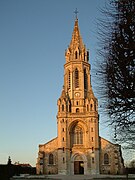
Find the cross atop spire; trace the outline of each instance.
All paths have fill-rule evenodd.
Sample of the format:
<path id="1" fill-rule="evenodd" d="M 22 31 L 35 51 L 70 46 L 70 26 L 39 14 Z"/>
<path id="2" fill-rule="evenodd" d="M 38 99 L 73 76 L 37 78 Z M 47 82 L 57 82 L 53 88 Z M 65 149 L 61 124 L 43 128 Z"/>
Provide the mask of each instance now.
<path id="1" fill-rule="evenodd" d="M 76 20 L 77 18 L 77 14 L 79 13 L 77 9 L 77 7 L 74 12 L 76 16 Z"/>

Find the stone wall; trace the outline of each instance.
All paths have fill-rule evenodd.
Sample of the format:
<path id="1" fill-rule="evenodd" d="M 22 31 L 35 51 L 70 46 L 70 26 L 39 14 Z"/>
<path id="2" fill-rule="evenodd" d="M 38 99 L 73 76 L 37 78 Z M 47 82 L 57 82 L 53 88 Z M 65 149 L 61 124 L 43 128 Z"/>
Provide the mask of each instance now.
<path id="1" fill-rule="evenodd" d="M 124 170 L 124 165 L 122 156 L 121 151 L 121 146 L 117 144 L 114 144 L 110 142 L 103 138 L 100 138 L 100 173 L 103 174 L 123 174 Z M 106 161 L 106 163 L 104 162 L 105 154 L 108 154 L 108 164 Z"/>
<path id="2" fill-rule="evenodd" d="M 58 172 L 58 157 L 57 152 L 58 146 L 57 137 L 53 139 L 47 143 L 42 145 L 39 145 L 39 150 L 37 162 L 36 168 L 37 170 L 37 174 L 57 174 Z M 50 153 L 53 157 L 53 161 L 50 165 L 49 160 Z"/>

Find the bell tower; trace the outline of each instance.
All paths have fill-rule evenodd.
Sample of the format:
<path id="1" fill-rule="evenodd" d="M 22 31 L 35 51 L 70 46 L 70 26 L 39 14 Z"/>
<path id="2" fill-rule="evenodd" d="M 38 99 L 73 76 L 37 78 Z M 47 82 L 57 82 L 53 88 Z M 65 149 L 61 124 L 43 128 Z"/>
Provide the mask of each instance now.
<path id="1" fill-rule="evenodd" d="M 90 71 L 89 56 L 89 52 L 83 42 L 80 32 L 78 24 L 78 19 L 76 15 L 72 37 L 71 41 L 65 53 L 65 59 L 66 61 L 64 67 L 64 83 L 61 95 L 57 102 L 58 108 L 57 118 L 58 138 L 58 174 L 92 174 L 99 173 L 99 134 L 98 111 L 98 103 L 96 99 L 92 90 L 91 81 Z"/>
<path id="2" fill-rule="evenodd" d="M 72 101 L 72 112 L 75 112 L 76 110 L 76 104 L 79 109 L 77 109 L 81 112 L 83 112 L 85 111 L 84 104 L 84 98 L 85 100 L 88 96 L 88 94 L 91 90 L 92 93 L 91 87 L 90 72 L 90 64 L 88 63 L 89 59 L 89 51 L 88 51 L 83 43 L 79 30 L 78 23 L 78 19 L 76 19 L 72 36 L 72 39 L 68 48 L 65 53 L 65 56 L 66 62 L 64 66 L 65 75 L 64 76 L 64 88 Z M 78 104 L 77 101 L 77 100 L 79 100 Z"/>

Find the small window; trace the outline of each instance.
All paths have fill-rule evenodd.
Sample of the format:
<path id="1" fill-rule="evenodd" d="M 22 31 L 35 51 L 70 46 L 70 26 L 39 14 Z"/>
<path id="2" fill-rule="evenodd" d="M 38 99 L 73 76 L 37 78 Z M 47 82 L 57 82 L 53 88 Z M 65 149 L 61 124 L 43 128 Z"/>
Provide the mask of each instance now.
<path id="1" fill-rule="evenodd" d="M 89 105 L 87 105 L 87 111 L 89 111 Z"/>
<path id="2" fill-rule="evenodd" d="M 76 105 L 78 105 L 78 101 L 77 100 Z"/>
<path id="3" fill-rule="evenodd" d="M 64 129 L 63 127 L 63 131 L 64 133 Z"/>
<path id="4" fill-rule="evenodd" d="M 93 143 L 94 139 L 92 136 L 92 141 Z"/>
<path id="5" fill-rule="evenodd" d="M 79 86 L 79 72 L 77 68 L 75 70 L 75 88 L 78 88 Z"/>
<path id="6" fill-rule="evenodd" d="M 92 157 L 92 163 L 94 163 L 94 157 Z"/>
<path id="7" fill-rule="evenodd" d="M 87 61 L 89 61 L 89 51 L 87 51 Z"/>
<path id="8" fill-rule="evenodd" d="M 54 164 L 53 160 L 54 162 L 53 154 L 50 154 L 49 157 L 49 163 L 50 165 Z"/>
<path id="9" fill-rule="evenodd" d="M 68 87 L 70 90 L 71 86 L 71 79 L 70 70 L 68 73 Z"/>
<path id="10" fill-rule="evenodd" d="M 94 147 L 92 147 L 92 154 L 94 151 Z"/>
<path id="11" fill-rule="evenodd" d="M 76 50 L 75 55 L 75 59 L 79 58 L 77 57 L 78 53 Z"/>
<path id="12" fill-rule="evenodd" d="M 69 112 L 71 112 L 71 102 L 69 102 Z"/>
<path id="13" fill-rule="evenodd" d="M 65 158 L 63 156 L 63 163 L 65 163 Z"/>
<path id="14" fill-rule="evenodd" d="M 76 108 L 76 113 L 80 112 L 79 111 L 79 108 Z"/>
<path id="15" fill-rule="evenodd" d="M 40 158 L 40 165 L 43 165 L 43 158 Z"/>
<path id="16" fill-rule="evenodd" d="M 62 111 L 64 111 L 64 105 L 62 103 Z"/>
<path id="17" fill-rule="evenodd" d="M 104 164 L 109 164 L 109 157 L 107 153 L 105 153 L 104 156 Z"/>
<path id="18" fill-rule="evenodd" d="M 90 106 L 90 110 L 92 111 L 93 107 L 92 103 Z"/>
<path id="19" fill-rule="evenodd" d="M 88 83 L 88 79 L 86 69 L 84 69 L 84 89 L 87 90 Z"/>
<path id="20" fill-rule="evenodd" d="M 63 136 L 63 140 L 64 142 L 64 138 Z"/>
<path id="21" fill-rule="evenodd" d="M 94 131 L 92 126 L 91 131 L 92 133 Z"/>
<path id="22" fill-rule="evenodd" d="M 64 151 L 64 146 L 63 148 L 63 153 Z"/>

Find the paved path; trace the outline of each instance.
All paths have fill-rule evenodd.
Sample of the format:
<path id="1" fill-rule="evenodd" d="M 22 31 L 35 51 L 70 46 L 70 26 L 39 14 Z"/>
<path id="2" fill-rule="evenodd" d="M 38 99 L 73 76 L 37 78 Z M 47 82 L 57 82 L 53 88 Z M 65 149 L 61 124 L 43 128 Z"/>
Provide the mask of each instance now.
<path id="1" fill-rule="evenodd" d="M 89 180 L 93 179 L 102 180 L 104 179 L 109 180 L 109 179 L 114 180 L 123 180 L 127 179 L 126 176 L 124 175 L 30 175 L 32 176 L 28 175 L 21 175 L 23 176 L 14 177 L 10 179 L 13 180 L 22 180 L 20 179 L 25 180 L 42 180 L 46 179 L 51 180 Z M 129 175 L 129 178 L 128 179 L 131 180 L 129 179 L 135 180 L 135 174 L 133 175 Z"/>

